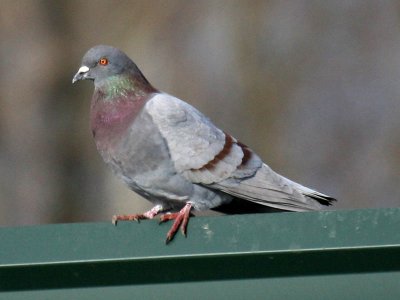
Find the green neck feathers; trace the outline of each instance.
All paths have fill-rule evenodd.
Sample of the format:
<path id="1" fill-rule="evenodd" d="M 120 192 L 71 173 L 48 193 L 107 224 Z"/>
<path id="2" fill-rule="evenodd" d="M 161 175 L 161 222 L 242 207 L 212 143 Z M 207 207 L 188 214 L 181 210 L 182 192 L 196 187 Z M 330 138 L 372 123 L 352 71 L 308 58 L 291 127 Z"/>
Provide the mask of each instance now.
<path id="1" fill-rule="evenodd" d="M 127 76 L 119 75 L 114 75 L 105 79 L 99 84 L 98 88 L 103 92 L 105 96 L 105 100 L 113 99 L 113 98 L 122 96 L 126 96 L 129 94 L 135 94 L 139 93 L 140 88 L 135 83 L 132 79 Z"/>

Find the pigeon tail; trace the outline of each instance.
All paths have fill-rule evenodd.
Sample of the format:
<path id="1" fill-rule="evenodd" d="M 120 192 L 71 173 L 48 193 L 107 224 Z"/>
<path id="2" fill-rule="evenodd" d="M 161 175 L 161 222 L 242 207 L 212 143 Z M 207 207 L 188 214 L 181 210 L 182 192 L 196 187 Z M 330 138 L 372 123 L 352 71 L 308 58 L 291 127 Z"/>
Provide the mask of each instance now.
<path id="1" fill-rule="evenodd" d="M 303 186 L 288 179 L 278 174 L 264 163 L 254 176 L 239 180 L 235 179 L 229 179 L 214 184 L 213 187 L 221 190 L 236 197 L 253 202 L 258 204 L 288 211 L 310 211 L 319 210 L 326 206 L 331 205 L 336 199 Z"/>

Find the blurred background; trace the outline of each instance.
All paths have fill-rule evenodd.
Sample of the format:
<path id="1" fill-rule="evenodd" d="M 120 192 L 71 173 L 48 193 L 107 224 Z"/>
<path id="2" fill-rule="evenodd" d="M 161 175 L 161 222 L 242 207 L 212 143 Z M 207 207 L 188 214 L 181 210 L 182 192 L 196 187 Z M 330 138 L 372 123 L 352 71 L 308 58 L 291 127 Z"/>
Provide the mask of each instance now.
<path id="1" fill-rule="evenodd" d="M 290 1 L 150 1 L 41 1 L 1 0 L 0 8 L 0 225 L 4 226 L 67 222 L 109 221 L 113 214 L 140 212 L 150 207 L 148 202 L 138 197 L 115 178 L 102 161 L 96 150 L 89 128 L 89 105 L 94 86 L 89 81 L 72 86 L 71 81 L 85 52 L 95 44 L 110 44 L 123 50 L 134 60 L 154 86 L 187 101 L 201 110 L 219 126 L 253 148 L 272 168 L 287 177 L 339 199 L 335 209 L 394 207 L 400 204 L 400 2 L 395 0 L 312 1 L 308 0 Z"/>

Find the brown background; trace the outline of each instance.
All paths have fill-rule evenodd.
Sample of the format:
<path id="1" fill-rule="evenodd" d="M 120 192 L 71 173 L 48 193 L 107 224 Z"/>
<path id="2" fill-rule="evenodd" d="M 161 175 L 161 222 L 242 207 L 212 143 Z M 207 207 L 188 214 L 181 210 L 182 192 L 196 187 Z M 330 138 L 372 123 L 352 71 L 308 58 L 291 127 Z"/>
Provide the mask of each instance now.
<path id="1" fill-rule="evenodd" d="M 256 150 L 273 169 L 294 180 L 340 199 L 337 209 L 400 206 L 400 6 L 398 1 L 357 0 L 353 1 L 148 1 L 14 1 L 2 0 L 0 7 L 0 225 L 20 225 L 45 223 L 110 220 L 111 214 L 137 212 L 149 207 L 148 203 L 136 196 L 115 179 L 97 154 L 88 126 L 89 102 L 93 87 L 87 82 L 72 87 L 71 80 L 85 51 L 95 44 L 110 44 L 126 51 L 155 86 L 191 103 L 205 113 L 219 126 Z"/>

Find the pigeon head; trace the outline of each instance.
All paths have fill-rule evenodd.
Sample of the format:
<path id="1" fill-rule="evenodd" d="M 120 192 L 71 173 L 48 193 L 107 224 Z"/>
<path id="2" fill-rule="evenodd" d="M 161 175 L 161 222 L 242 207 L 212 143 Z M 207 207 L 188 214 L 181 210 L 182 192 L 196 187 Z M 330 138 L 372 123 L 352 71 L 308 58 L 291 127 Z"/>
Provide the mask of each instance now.
<path id="1" fill-rule="evenodd" d="M 135 74 L 141 74 L 139 69 L 125 53 L 114 47 L 102 45 L 98 45 L 87 51 L 82 60 L 81 66 L 73 78 L 72 83 L 82 80 L 92 80 L 96 84 L 101 82 L 105 79 L 122 74 L 131 74 L 135 77 Z"/>

